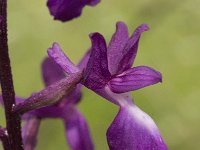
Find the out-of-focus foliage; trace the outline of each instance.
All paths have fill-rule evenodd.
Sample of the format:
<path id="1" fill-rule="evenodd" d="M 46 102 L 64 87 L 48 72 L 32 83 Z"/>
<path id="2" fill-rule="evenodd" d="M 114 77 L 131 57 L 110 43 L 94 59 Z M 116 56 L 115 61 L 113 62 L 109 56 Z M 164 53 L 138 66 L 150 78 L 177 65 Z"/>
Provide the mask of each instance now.
<path id="1" fill-rule="evenodd" d="M 121 20 L 127 23 L 131 32 L 137 26 L 142 23 L 147 23 L 152 27 L 150 31 L 143 34 L 140 42 L 139 51 L 135 63 L 139 65 L 146 65 L 151 66 L 163 73 L 163 83 L 149 87 L 133 93 L 135 101 L 141 108 L 152 116 L 160 129 L 163 136 L 170 150 L 200 150 L 200 145 L 198 140 L 200 137 L 200 133 L 199 129 L 200 125 L 200 78 L 199 80 L 200 72 L 200 41 L 200 0 L 133 0 L 103 0 L 100 4 L 93 8 L 89 7 L 85 8 L 81 17 L 68 23 L 61 23 L 57 21 L 53 21 L 47 9 L 45 0 L 24 0 L 12 1 L 10 0 L 8 4 L 9 41 L 10 51 L 16 94 L 25 97 L 29 96 L 34 91 L 38 91 L 43 88 L 40 70 L 40 64 L 46 55 L 46 50 L 54 41 L 59 42 L 61 46 L 70 58 L 75 62 L 79 60 L 91 44 L 87 34 L 97 31 L 101 33 L 109 40 L 115 29 L 115 25 L 116 21 Z M 88 120 L 97 150 L 104 150 L 108 149 L 106 141 L 106 130 L 112 121 L 117 111 L 117 107 L 101 98 L 85 88 L 83 101 L 80 103 L 79 107 Z M 37 150 L 43 150 L 68 149 L 65 139 L 62 121 L 58 120 L 44 120 L 41 125 Z M 0 124 L 5 126 L 5 122 L 2 107 L 0 110 Z"/>

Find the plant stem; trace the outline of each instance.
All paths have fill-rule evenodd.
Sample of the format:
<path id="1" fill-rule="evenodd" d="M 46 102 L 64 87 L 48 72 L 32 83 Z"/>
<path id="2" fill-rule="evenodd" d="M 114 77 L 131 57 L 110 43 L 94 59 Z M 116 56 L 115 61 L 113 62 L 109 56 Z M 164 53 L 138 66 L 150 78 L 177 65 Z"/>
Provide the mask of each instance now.
<path id="1" fill-rule="evenodd" d="M 0 128 L 0 139 L 2 143 L 4 150 L 10 150 L 11 149 L 10 146 L 8 139 L 8 137 L 6 129 L 2 128 Z"/>
<path id="2" fill-rule="evenodd" d="M 6 123 L 6 128 L 8 133 L 9 145 L 10 143 L 11 150 L 23 150 L 23 147 L 21 133 L 21 120 L 19 115 L 17 114 L 13 114 L 12 112 L 12 108 L 15 104 L 15 94 L 13 84 L 11 69 L 9 56 L 8 52 L 8 48 L 7 29 L 7 0 L 0 0 L 0 79 L 4 104 L 5 109 Z"/>

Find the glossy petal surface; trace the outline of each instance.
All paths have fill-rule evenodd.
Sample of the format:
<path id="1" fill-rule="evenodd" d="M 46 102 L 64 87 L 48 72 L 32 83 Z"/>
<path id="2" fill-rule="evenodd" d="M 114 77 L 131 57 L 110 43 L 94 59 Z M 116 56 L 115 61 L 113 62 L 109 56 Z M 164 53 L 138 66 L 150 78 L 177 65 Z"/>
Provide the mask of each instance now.
<path id="1" fill-rule="evenodd" d="M 109 83 L 109 85 L 112 91 L 116 93 L 122 93 L 131 91 L 135 90 L 151 85 L 155 84 L 162 81 L 162 77 L 161 73 L 157 71 L 152 68 L 144 66 L 138 66 L 140 67 L 136 67 L 129 69 L 121 74 L 112 79 Z"/>
<path id="2" fill-rule="evenodd" d="M 107 132 L 107 137 L 108 143 L 110 150 L 167 150 L 167 147 L 161 137 L 159 130 L 153 120 L 145 113 L 136 106 L 132 105 L 133 106 L 121 107 L 119 112 L 113 122 L 109 128 Z"/>

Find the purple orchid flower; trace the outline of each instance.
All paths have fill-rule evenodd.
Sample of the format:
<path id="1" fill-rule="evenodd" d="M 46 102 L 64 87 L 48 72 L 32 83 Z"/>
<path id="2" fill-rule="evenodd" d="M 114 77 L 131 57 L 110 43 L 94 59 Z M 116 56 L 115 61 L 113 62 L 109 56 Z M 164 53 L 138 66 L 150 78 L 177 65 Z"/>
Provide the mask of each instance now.
<path id="1" fill-rule="evenodd" d="M 23 115 L 23 118 L 26 122 L 23 128 L 22 133 L 23 140 L 24 144 L 24 148 L 27 150 L 33 150 L 37 143 L 37 136 L 41 119 L 50 118 L 59 118 L 63 119 L 65 127 L 65 131 L 67 140 L 72 150 L 93 150 L 94 148 L 90 135 L 89 129 L 86 120 L 76 107 L 76 104 L 80 101 L 82 96 L 81 89 L 82 85 L 78 84 L 74 90 L 68 95 L 63 98 L 56 104 L 31 111 Z M 60 80 L 66 76 L 60 67 L 50 58 L 46 58 L 42 64 L 42 73 L 44 82 L 47 87 L 55 82 Z M 68 72 L 68 73 L 72 73 L 78 71 L 78 67 L 81 69 L 87 64 L 89 57 L 90 51 L 83 57 L 80 63 Z M 22 103 L 25 99 L 18 97 L 16 97 L 17 104 Z M 55 42 L 54 47 L 55 48 L 60 47 Z M 2 103 L 2 98 L 0 95 L 0 100 Z"/>
<path id="2" fill-rule="evenodd" d="M 108 100 L 120 106 L 120 110 L 107 132 L 107 136 L 108 144 L 111 150 L 119 150 L 123 149 L 132 150 L 167 150 L 167 147 L 164 142 L 156 125 L 152 119 L 135 105 L 127 92 L 139 89 L 162 81 L 162 77 L 159 72 L 149 67 L 145 66 L 140 66 L 131 68 L 134 61 L 137 53 L 139 40 L 142 32 L 146 31 L 150 28 L 145 24 L 140 25 L 135 31 L 129 39 L 128 30 L 125 24 L 121 22 L 117 22 L 117 29 L 110 42 L 107 49 L 106 43 L 102 35 L 98 33 L 91 34 L 92 48 L 91 56 L 88 63 L 85 73 L 84 85 L 94 91 Z"/>
<path id="3" fill-rule="evenodd" d="M 120 150 L 124 149 L 129 150 L 167 150 L 167 147 L 163 140 L 159 130 L 153 120 L 147 114 L 137 107 L 131 98 L 129 92 L 135 90 L 151 85 L 155 84 L 162 81 L 161 73 L 149 67 L 145 66 L 131 67 L 134 62 L 137 53 L 139 40 L 142 32 L 146 31 L 150 28 L 145 24 L 140 25 L 135 31 L 129 39 L 127 26 L 122 22 L 118 22 L 116 31 L 111 40 L 107 49 L 105 40 L 102 35 L 98 33 L 94 33 L 90 35 L 92 43 L 91 54 L 86 68 L 84 72 L 84 80 L 81 82 L 87 87 L 108 100 L 112 102 L 120 107 L 119 111 L 113 122 L 109 128 L 107 132 L 107 137 L 108 143 L 110 150 Z M 69 72 L 69 68 L 65 66 L 70 66 L 69 60 L 60 49 L 50 49 L 48 52 L 49 56 L 58 64 L 62 67 L 65 72 Z"/>
<path id="4" fill-rule="evenodd" d="M 64 21 L 62 22 L 68 21 L 72 19 L 80 16 L 83 8 L 84 7 L 87 5 L 92 6 L 94 6 L 100 2 L 100 0 L 48 0 L 47 3 L 47 5 L 52 16 L 54 16 L 54 19 L 57 20 Z"/>

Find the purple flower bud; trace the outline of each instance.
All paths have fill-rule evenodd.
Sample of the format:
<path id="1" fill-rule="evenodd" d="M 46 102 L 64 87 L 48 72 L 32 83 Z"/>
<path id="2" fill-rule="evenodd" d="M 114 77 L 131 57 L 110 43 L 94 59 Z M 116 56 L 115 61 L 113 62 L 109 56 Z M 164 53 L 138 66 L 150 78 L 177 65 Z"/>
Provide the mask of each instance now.
<path id="1" fill-rule="evenodd" d="M 47 5 L 52 16 L 54 16 L 54 19 L 57 20 L 64 21 L 62 22 L 68 21 L 72 19 L 80 16 L 83 8 L 84 7 L 87 5 L 92 6 L 94 6 L 100 2 L 100 0 L 48 0 L 47 3 Z"/>

